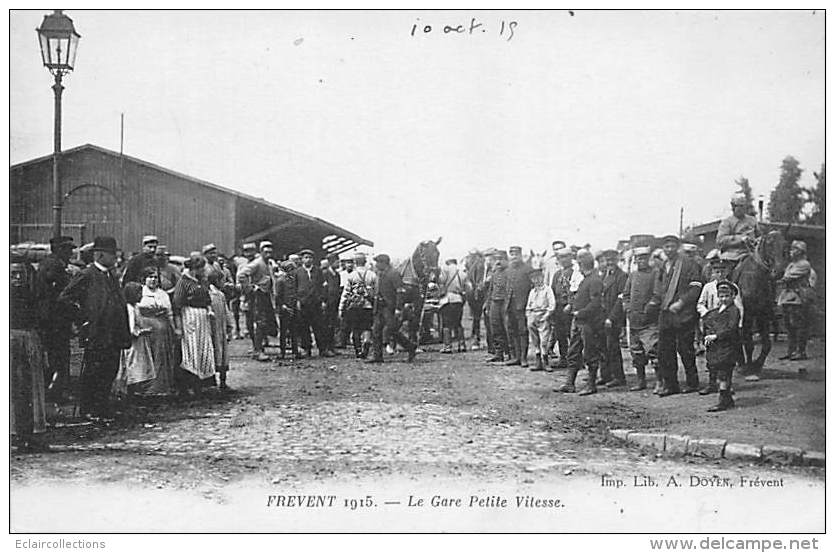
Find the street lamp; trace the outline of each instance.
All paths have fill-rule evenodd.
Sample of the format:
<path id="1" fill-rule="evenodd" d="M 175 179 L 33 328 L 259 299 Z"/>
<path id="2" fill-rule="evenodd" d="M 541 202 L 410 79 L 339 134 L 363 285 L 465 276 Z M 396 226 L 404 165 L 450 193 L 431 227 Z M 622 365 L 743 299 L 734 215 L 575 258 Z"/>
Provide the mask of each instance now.
<path id="1" fill-rule="evenodd" d="M 54 14 L 46 15 L 37 31 L 43 63 L 54 77 L 56 83 L 52 86 L 54 93 L 54 142 L 53 165 L 53 218 L 52 235 L 56 238 L 61 235 L 62 211 L 62 195 L 58 164 L 61 150 L 61 98 L 63 89 L 62 82 L 63 75 L 68 73 L 74 69 L 77 47 L 80 36 L 76 31 L 70 18 L 63 14 L 61 10 L 54 10 Z"/>

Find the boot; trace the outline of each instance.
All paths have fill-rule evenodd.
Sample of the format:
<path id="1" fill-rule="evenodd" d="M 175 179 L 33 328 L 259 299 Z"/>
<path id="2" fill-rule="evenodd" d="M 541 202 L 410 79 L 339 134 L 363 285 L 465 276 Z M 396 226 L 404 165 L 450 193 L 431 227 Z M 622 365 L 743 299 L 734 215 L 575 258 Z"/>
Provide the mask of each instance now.
<path id="1" fill-rule="evenodd" d="M 543 369 L 547 372 L 553 372 L 553 370 L 550 365 L 548 353 L 544 353 L 543 355 L 542 353 L 542 361 Z"/>
<path id="2" fill-rule="evenodd" d="M 521 352 L 519 346 L 520 341 L 517 337 L 516 339 L 511 341 L 511 345 L 510 352 L 511 357 L 505 364 L 505 366 L 521 366 Z"/>
<path id="3" fill-rule="evenodd" d="M 576 391 L 575 386 L 575 380 L 578 372 L 576 368 L 570 368 L 567 375 L 566 382 L 562 386 L 554 390 L 556 391 L 566 393 L 573 393 Z"/>
<path id="4" fill-rule="evenodd" d="M 692 371 L 686 375 L 686 381 L 685 386 L 681 389 L 681 393 L 685 394 L 699 391 L 699 381 L 698 374 L 694 367 Z"/>
<path id="5" fill-rule="evenodd" d="M 504 362 L 504 357 L 503 353 L 499 351 L 499 352 L 495 353 L 492 357 L 487 360 L 488 363 L 503 362 Z"/>
<path id="6" fill-rule="evenodd" d="M 442 332 L 443 340 L 443 346 L 440 353 L 445 354 L 452 354 L 452 349 L 451 340 L 452 342 L 451 333 L 451 329 L 445 327 Z"/>
<path id="7" fill-rule="evenodd" d="M 716 393 L 718 390 L 717 381 L 717 377 L 715 371 L 709 371 L 709 380 L 706 386 L 699 390 L 699 395 L 710 395 Z"/>
<path id="8" fill-rule="evenodd" d="M 735 403 L 733 399 L 732 394 L 730 390 L 721 390 L 720 392 L 719 401 L 717 405 L 708 408 L 708 412 L 715 412 L 724 411 L 735 407 Z"/>
<path id="9" fill-rule="evenodd" d="M 586 387 L 580 391 L 578 395 L 583 396 L 589 395 L 597 393 L 597 389 L 596 378 L 598 369 L 597 366 L 591 365 L 588 368 L 588 377 Z"/>
<path id="10" fill-rule="evenodd" d="M 536 363 L 535 367 L 530 369 L 532 371 L 542 371 L 544 370 L 543 363 L 543 359 L 541 354 L 537 353 L 536 356 Z"/>
<path id="11" fill-rule="evenodd" d="M 521 367 L 525 368 L 529 367 L 528 358 L 528 348 L 529 344 L 527 335 L 526 335 L 519 338 L 519 346 Z"/>
<path id="12" fill-rule="evenodd" d="M 647 388 L 646 381 L 645 366 L 636 366 L 637 376 L 638 380 L 635 386 L 630 387 L 629 391 L 641 391 Z"/>

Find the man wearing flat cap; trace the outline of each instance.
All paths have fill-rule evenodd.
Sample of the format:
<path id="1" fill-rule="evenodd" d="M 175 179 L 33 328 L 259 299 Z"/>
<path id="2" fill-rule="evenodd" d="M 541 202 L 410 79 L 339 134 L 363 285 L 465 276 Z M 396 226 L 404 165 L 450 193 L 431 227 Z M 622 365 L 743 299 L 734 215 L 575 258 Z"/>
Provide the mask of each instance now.
<path id="1" fill-rule="evenodd" d="M 632 254 L 636 265 L 636 270 L 629 273 L 622 294 L 624 309 L 629 322 L 630 350 L 633 365 L 637 374 L 637 382 L 629 391 L 640 391 L 646 389 L 646 365 L 651 362 L 655 368 L 656 380 L 654 394 L 662 390 L 662 379 L 657 363 L 658 323 L 659 303 L 653 298 L 657 277 L 657 270 L 650 267 L 651 246 L 635 246 Z"/>
<path id="2" fill-rule="evenodd" d="M 761 234 L 756 218 L 746 212 L 747 204 L 744 195 L 736 194 L 731 199 L 732 215 L 721 221 L 717 231 L 716 242 L 722 252 L 730 254 L 727 258 L 736 262 L 743 254 L 749 252 L 753 243 Z"/>
<path id="3" fill-rule="evenodd" d="M 379 254 L 374 257 L 377 282 L 373 311 L 372 346 L 373 358 L 365 362 L 374 363 L 383 363 L 383 349 L 384 343 L 399 343 L 408 351 L 408 362 L 414 361 L 418 344 L 411 341 L 399 328 L 399 315 L 403 305 L 402 288 L 402 280 L 398 272 L 391 267 L 390 257 L 386 254 Z"/>
<path id="4" fill-rule="evenodd" d="M 309 249 L 304 249 L 299 252 L 301 259 L 301 266 L 296 269 L 297 324 L 300 344 L 309 358 L 312 354 L 312 346 L 311 333 L 315 338 L 318 353 L 322 357 L 330 357 L 332 353 L 328 352 L 329 342 L 326 337 L 323 322 L 323 312 L 326 306 L 323 285 L 323 276 L 321 270 L 314 263 L 314 252 Z"/>
<path id="5" fill-rule="evenodd" d="M 687 393 L 698 391 L 699 381 L 696 365 L 694 348 L 695 330 L 697 319 L 696 305 L 702 289 L 701 270 L 693 260 L 679 254 L 680 240 L 676 235 L 667 235 L 662 240 L 664 253 L 667 258 L 661 266 L 657 276 L 654 296 L 660 307 L 659 322 L 659 338 L 658 351 L 659 365 L 663 380 L 663 386 L 658 395 L 662 397 L 683 392 Z M 678 372 L 678 357 L 681 357 L 686 377 L 686 384 L 683 389 L 679 387 Z"/>
<path id="6" fill-rule="evenodd" d="M 572 316 L 569 312 L 565 311 L 567 305 L 571 303 L 572 289 L 572 284 L 577 278 L 582 276 L 574 265 L 574 251 L 570 248 L 564 247 L 556 252 L 558 267 L 551 278 L 550 285 L 555 296 L 556 307 L 551 318 L 551 331 L 549 347 L 549 352 L 554 350 L 554 346 L 558 346 L 559 356 L 556 362 L 556 368 L 565 368 L 567 364 L 567 359 Z"/>
<path id="7" fill-rule="evenodd" d="M 526 309 L 528 297 L 531 287 L 531 283 L 529 275 L 530 267 L 523 262 L 522 255 L 522 247 L 513 245 L 509 250 L 510 261 L 507 271 L 508 288 L 507 309 L 507 328 L 508 340 L 513 357 L 506 365 L 520 365 L 528 368 L 528 352 L 529 340 L 526 317 Z"/>
<path id="8" fill-rule="evenodd" d="M 268 241 L 262 241 L 260 251 L 260 256 L 254 258 L 237 272 L 237 280 L 242 294 L 251 299 L 251 305 L 253 326 L 251 336 L 253 347 L 253 357 L 257 360 L 263 362 L 270 361 L 270 357 L 265 352 L 265 347 L 269 340 L 269 336 L 278 337 L 278 328 L 275 315 L 273 295 L 274 289 L 272 256 L 273 252 L 272 243 Z"/>
<path id="9" fill-rule="evenodd" d="M 623 366 L 623 360 L 620 347 L 620 335 L 625 323 L 625 315 L 623 310 L 622 295 L 628 275 L 618 266 L 619 252 L 613 249 L 603 251 L 604 266 L 602 267 L 603 279 L 604 340 L 603 349 L 603 357 L 598 385 L 605 385 L 609 388 L 625 385 L 626 381 Z"/>
<path id="10" fill-rule="evenodd" d="M 341 282 L 341 277 L 339 271 L 339 258 L 338 254 L 331 253 L 327 257 L 322 269 L 323 281 L 323 294 L 325 301 L 325 307 L 323 315 L 323 336 L 326 341 L 324 347 L 329 354 L 335 355 L 336 333 L 339 327 L 339 304 L 342 293 Z"/>
<path id="11" fill-rule="evenodd" d="M 219 259 L 220 255 L 217 246 L 212 243 L 203 246 L 202 253 L 206 260 L 206 278 L 208 279 L 213 273 L 217 273 L 221 275 L 222 286 L 219 288 L 225 293 L 229 293 L 229 289 L 235 281 L 230 271 L 221 264 Z"/>
<path id="12" fill-rule="evenodd" d="M 36 277 L 38 281 L 37 289 L 41 291 L 42 296 L 38 300 L 39 332 L 47 357 L 44 379 L 48 394 L 60 399 L 68 392 L 69 378 L 70 344 L 72 322 L 75 315 L 74 311 L 63 306 L 57 302 L 58 297 L 70 281 L 69 261 L 75 246 L 72 237 L 61 236 L 50 240 L 51 253 L 39 262 Z"/>
<path id="13" fill-rule="evenodd" d="M 123 286 L 128 282 L 136 282 L 140 284 L 144 284 L 144 270 L 150 266 L 156 266 L 155 257 L 156 250 L 159 243 L 157 236 L 153 235 L 145 235 L 142 240 L 142 251 L 128 260 L 121 281 Z"/>
<path id="14" fill-rule="evenodd" d="M 507 271 L 508 255 L 505 250 L 498 250 L 492 255 L 493 265 L 490 274 L 490 282 L 487 297 L 489 321 L 491 328 L 491 335 L 493 355 L 487 362 L 504 362 L 505 355 L 509 355 L 506 313 L 507 300 L 509 295 L 509 287 Z"/>
<path id="15" fill-rule="evenodd" d="M 80 408 L 82 415 L 94 418 L 109 418 L 111 414 L 109 399 L 111 387 L 118 370 L 121 351 L 130 347 L 132 338 L 128 324 L 127 308 L 117 279 L 113 273 L 116 257 L 116 240 L 111 237 L 95 237 L 93 244 L 93 263 L 74 276 L 58 297 L 58 303 L 68 306 L 78 306 L 80 329 L 79 337 L 84 349 L 80 382 L 81 389 Z"/>

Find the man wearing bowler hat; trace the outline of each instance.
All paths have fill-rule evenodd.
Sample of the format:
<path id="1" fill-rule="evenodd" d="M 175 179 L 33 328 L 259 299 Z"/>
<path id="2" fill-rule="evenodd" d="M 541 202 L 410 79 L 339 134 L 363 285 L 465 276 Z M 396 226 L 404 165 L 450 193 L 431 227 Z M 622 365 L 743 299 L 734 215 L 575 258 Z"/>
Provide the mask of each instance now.
<path id="1" fill-rule="evenodd" d="M 80 410 L 82 415 L 91 418 L 109 418 L 111 414 L 109 403 L 110 388 L 118 370 L 121 350 L 131 347 L 131 336 L 126 305 L 113 270 L 116 260 L 116 239 L 111 237 L 95 237 L 93 244 L 93 263 L 74 276 L 58 297 L 58 302 L 67 306 L 74 305 L 79 308 L 80 338 L 84 350 L 80 380 Z"/>
<path id="2" fill-rule="evenodd" d="M 145 269 L 150 266 L 155 266 L 156 262 L 155 257 L 157 247 L 159 243 L 158 237 L 154 235 L 145 235 L 142 240 L 142 252 L 128 259 L 122 278 L 122 286 L 128 282 L 136 282 L 140 284 L 144 284 L 144 279 L 143 274 Z"/>
<path id="3" fill-rule="evenodd" d="M 68 235 L 50 239 L 51 253 L 39 262 L 37 271 L 38 287 L 42 294 L 38 302 L 39 333 L 47 356 L 47 363 L 45 367 L 44 381 L 48 392 L 57 399 L 61 399 L 68 390 L 69 374 L 71 324 L 74 317 L 74 311 L 58 304 L 57 298 L 70 281 L 69 263 L 74 247 L 73 238 Z"/>
<path id="4" fill-rule="evenodd" d="M 619 252 L 613 249 L 608 249 L 602 253 L 604 264 L 602 268 L 603 286 L 604 333 L 603 356 L 600 369 L 600 379 L 597 385 L 605 385 L 609 388 L 624 386 L 626 382 L 620 345 L 620 335 L 625 323 L 625 315 L 622 303 L 622 295 L 628 275 L 618 266 Z"/>
<path id="5" fill-rule="evenodd" d="M 661 397 L 682 392 L 687 393 L 697 391 L 699 387 L 699 382 L 695 359 L 694 342 L 697 314 L 696 305 L 702 289 L 701 270 L 694 260 L 679 254 L 680 240 L 676 235 L 667 235 L 662 239 L 664 252 L 667 258 L 661 266 L 657 276 L 654 296 L 660 306 L 659 325 L 658 361 L 663 383 L 662 389 L 657 393 Z M 678 357 L 681 357 L 686 376 L 686 388 L 680 389 L 678 378 Z"/>

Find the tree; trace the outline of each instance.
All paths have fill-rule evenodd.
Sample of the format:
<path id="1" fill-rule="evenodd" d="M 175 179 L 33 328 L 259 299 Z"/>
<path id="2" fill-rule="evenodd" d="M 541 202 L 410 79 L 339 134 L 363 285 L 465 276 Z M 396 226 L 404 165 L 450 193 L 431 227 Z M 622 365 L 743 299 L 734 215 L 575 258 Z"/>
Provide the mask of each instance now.
<path id="1" fill-rule="evenodd" d="M 803 221 L 812 224 L 825 225 L 825 162 L 818 173 L 813 173 L 817 182 L 815 188 L 806 191 L 807 195 L 808 203 L 811 204 L 809 214 Z"/>
<path id="2" fill-rule="evenodd" d="M 736 193 L 744 196 L 746 201 L 746 213 L 749 215 L 756 216 L 757 212 L 754 203 L 753 194 L 748 179 L 741 175 L 735 182 L 738 188 Z"/>
<path id="3" fill-rule="evenodd" d="M 800 213 L 804 203 L 803 190 L 798 183 L 803 170 L 799 168 L 799 162 L 791 156 L 787 156 L 782 162 L 780 180 L 776 187 L 771 193 L 768 208 L 771 221 L 778 222 L 792 223 L 799 222 Z"/>

